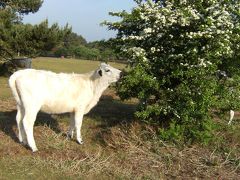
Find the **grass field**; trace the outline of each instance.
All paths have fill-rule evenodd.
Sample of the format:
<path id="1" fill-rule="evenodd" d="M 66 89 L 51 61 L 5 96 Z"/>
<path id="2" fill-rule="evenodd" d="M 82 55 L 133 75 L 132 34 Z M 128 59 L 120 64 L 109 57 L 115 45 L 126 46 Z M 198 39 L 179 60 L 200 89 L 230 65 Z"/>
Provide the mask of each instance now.
<path id="1" fill-rule="evenodd" d="M 75 140 L 68 140 L 65 134 L 68 128 L 69 123 L 67 114 L 61 115 L 48 115 L 43 113 L 39 113 L 34 129 L 35 140 L 39 150 L 37 153 L 33 153 L 27 148 L 23 146 L 18 142 L 15 118 L 16 113 L 15 104 L 7 84 L 7 78 L 0 77 L 0 179 L 105 179 L 217 179 L 240 179 L 240 124 L 238 120 L 235 120 L 233 126 L 227 127 L 227 120 L 219 120 L 219 128 L 216 132 L 217 141 L 205 146 L 197 144 L 189 146 L 178 146 L 163 142 L 159 139 L 157 134 L 152 126 L 142 124 L 134 120 L 133 114 L 136 107 L 136 101 L 126 101 L 122 102 L 115 93 L 113 86 L 105 91 L 97 106 L 88 114 L 84 118 L 82 132 L 84 143 L 83 145 L 78 145 Z M 82 60 L 46 58 L 38 58 L 33 60 L 33 68 L 51 70 L 57 72 L 83 73 L 95 69 L 99 64 L 99 62 L 86 61 Z M 113 67 L 124 68 L 123 64 L 112 63 Z"/>

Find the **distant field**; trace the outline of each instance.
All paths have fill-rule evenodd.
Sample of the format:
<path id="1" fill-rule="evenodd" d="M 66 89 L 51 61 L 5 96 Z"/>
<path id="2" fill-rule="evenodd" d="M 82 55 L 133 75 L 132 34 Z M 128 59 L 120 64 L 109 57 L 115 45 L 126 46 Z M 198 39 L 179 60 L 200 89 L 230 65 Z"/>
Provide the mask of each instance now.
<path id="1" fill-rule="evenodd" d="M 34 59 L 33 60 L 33 68 L 37 69 L 41 69 L 50 70 L 56 72 L 64 72 L 73 73 L 71 72 L 78 73 L 84 73 L 95 69 L 100 63 L 99 61 L 80 60 L 73 59 L 51 58 L 40 58 L 42 57 Z M 121 69 L 125 67 L 125 65 L 124 64 L 116 63 L 108 63 L 114 67 Z"/>
<path id="2" fill-rule="evenodd" d="M 48 115 L 43 113 L 39 113 L 35 124 L 34 131 L 35 140 L 39 150 L 37 153 L 32 153 L 29 149 L 18 142 L 15 118 L 16 114 L 16 109 L 15 102 L 8 86 L 8 78 L 0 77 L 0 179 L 20 180 L 31 179 L 38 180 L 53 179 L 66 180 L 77 179 L 118 180 L 127 179 L 131 180 L 150 179 L 154 180 L 165 179 L 240 179 L 240 124 L 238 119 L 235 119 L 232 126 L 227 126 L 227 118 L 218 119 L 221 128 L 215 134 L 220 140 L 213 142 L 208 146 L 197 144 L 186 146 L 179 146 L 160 140 L 157 127 L 135 121 L 134 113 L 136 109 L 136 100 L 121 101 L 116 94 L 114 87 L 107 89 L 104 93 L 97 106 L 88 114 L 84 117 L 83 122 L 82 133 L 84 144 L 82 145 L 77 144 L 75 140 L 67 140 L 66 134 L 69 124 L 69 118 L 68 114 L 60 115 Z M 94 70 L 101 62 L 69 59 L 51 58 L 37 58 L 33 60 L 33 68 L 49 70 L 56 72 L 83 73 Z M 115 67 L 121 69 L 126 66 L 118 63 L 109 63 Z"/>

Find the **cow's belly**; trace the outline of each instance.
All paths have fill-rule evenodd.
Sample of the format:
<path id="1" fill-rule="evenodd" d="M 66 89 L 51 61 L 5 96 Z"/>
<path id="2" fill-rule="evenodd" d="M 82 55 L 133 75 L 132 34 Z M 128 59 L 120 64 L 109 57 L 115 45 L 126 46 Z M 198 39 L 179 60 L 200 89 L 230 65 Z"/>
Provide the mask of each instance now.
<path id="1" fill-rule="evenodd" d="M 67 104 L 67 102 L 63 103 L 65 102 L 57 102 L 59 103 L 55 102 L 57 103 L 46 103 L 41 106 L 41 111 L 46 112 L 44 113 L 54 114 L 58 114 L 63 113 L 72 112 L 74 111 L 74 107 L 71 105 Z"/>

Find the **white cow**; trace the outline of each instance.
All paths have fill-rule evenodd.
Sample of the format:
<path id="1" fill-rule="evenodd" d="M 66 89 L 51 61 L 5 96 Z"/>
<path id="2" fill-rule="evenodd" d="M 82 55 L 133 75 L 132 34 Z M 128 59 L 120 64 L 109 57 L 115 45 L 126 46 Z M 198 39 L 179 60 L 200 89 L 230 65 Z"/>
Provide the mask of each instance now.
<path id="1" fill-rule="evenodd" d="M 74 133 L 74 129 L 76 130 L 77 142 L 82 145 L 81 128 L 83 115 L 89 112 L 97 103 L 104 90 L 112 83 L 117 81 L 120 77 L 121 71 L 112 67 L 108 64 L 102 63 L 97 70 L 84 74 L 67 74 L 63 73 L 57 74 L 49 71 L 29 69 L 20 70 L 11 75 L 9 80 L 9 84 L 17 104 L 17 112 L 16 119 L 19 132 L 19 138 L 20 142 L 26 145 L 28 144 L 31 149 L 34 152 L 38 150 L 36 146 L 33 134 L 33 127 L 37 114 L 40 110 L 47 113 L 54 114 L 70 112 L 73 119 L 70 124 L 68 135 L 72 138 Z"/>

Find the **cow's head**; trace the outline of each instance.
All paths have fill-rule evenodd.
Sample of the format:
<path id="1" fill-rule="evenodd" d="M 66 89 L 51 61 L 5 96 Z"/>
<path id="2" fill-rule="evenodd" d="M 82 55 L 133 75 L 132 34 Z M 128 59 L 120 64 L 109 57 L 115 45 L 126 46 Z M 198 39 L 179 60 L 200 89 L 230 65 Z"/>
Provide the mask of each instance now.
<path id="1" fill-rule="evenodd" d="M 98 71 L 99 76 L 104 79 L 110 84 L 111 83 L 117 82 L 120 79 L 121 75 L 121 71 L 105 63 L 101 63 Z"/>

